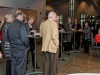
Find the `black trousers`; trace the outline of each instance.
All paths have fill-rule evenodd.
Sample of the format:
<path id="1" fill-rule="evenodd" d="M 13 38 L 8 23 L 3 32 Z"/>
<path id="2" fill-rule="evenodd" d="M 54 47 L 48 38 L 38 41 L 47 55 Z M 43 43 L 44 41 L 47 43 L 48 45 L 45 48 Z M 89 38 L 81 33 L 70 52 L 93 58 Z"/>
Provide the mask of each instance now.
<path id="1" fill-rule="evenodd" d="M 25 75 L 26 68 L 27 62 L 27 51 L 17 51 L 15 52 L 11 50 L 11 75 Z"/>
<path id="2" fill-rule="evenodd" d="M 76 36 L 75 41 L 75 49 L 79 49 L 80 45 L 80 36 Z"/>
<path id="3" fill-rule="evenodd" d="M 34 67 L 35 64 L 35 52 L 34 54 L 32 50 L 31 50 L 32 62 L 33 69 L 35 66 Z M 36 67 L 38 67 L 37 62 L 36 60 Z M 28 62 L 28 54 L 27 56 L 27 64 Z M 28 53 L 29 55 L 29 50 Z M 27 67 L 26 68 L 27 70 Z"/>
<path id="4" fill-rule="evenodd" d="M 29 45 L 30 43 L 30 48 L 32 59 L 32 65 L 34 69 L 35 61 L 35 54 L 34 49 L 35 51 L 35 46 L 34 39 L 32 38 L 30 38 Z M 36 62 L 36 66 L 39 66 L 37 64 L 37 60 Z M 29 55 L 29 50 L 28 53 Z"/>
<path id="5" fill-rule="evenodd" d="M 88 40 L 84 40 L 84 51 L 87 53 L 89 53 L 89 41 Z"/>
<path id="6" fill-rule="evenodd" d="M 59 34 L 59 59 L 61 56 L 61 42 L 62 38 L 61 40 L 61 34 Z"/>
<path id="7" fill-rule="evenodd" d="M 7 60 L 6 65 L 6 75 L 11 75 L 11 60 Z"/>
<path id="8" fill-rule="evenodd" d="M 100 43 L 97 43 L 97 46 L 100 46 Z"/>
<path id="9" fill-rule="evenodd" d="M 72 50 L 72 42 L 65 42 L 64 45 L 64 51 L 67 51 Z"/>
<path id="10" fill-rule="evenodd" d="M 80 44 L 80 32 L 76 32 L 75 35 L 73 33 L 73 39 L 72 37 L 73 43 L 73 47 L 75 44 L 75 49 L 79 50 Z"/>

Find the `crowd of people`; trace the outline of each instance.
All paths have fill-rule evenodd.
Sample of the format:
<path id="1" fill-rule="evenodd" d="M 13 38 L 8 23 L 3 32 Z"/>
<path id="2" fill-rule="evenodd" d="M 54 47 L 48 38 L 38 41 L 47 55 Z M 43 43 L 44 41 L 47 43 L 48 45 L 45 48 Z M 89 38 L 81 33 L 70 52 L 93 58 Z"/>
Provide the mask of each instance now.
<path id="1" fill-rule="evenodd" d="M 2 55 L 0 52 L 0 57 L 5 58 L 3 59 L 7 60 L 6 65 L 6 75 L 25 75 L 25 72 L 27 68 L 28 60 L 27 62 L 28 58 L 28 54 L 26 53 L 29 53 L 29 49 L 31 51 L 32 59 L 32 65 L 34 69 L 34 62 L 35 64 L 34 57 L 34 52 L 35 48 L 34 39 L 28 38 L 28 35 L 32 35 L 32 34 L 36 33 L 36 31 L 35 27 L 33 23 L 34 23 L 35 18 L 34 16 L 30 16 L 26 17 L 21 10 L 17 10 L 14 14 L 14 17 L 10 14 L 5 15 L 4 20 L 4 22 L 1 28 L 2 36 L 1 43 Z M 39 69 L 38 65 L 37 64 L 36 68 Z"/>
<path id="2" fill-rule="evenodd" d="M 35 32 L 36 34 L 36 29 L 34 23 L 35 17 L 33 16 L 27 16 L 20 10 L 18 10 L 14 12 L 14 17 L 10 14 L 5 15 L 4 19 L 4 23 L 2 24 L 1 31 L 1 36 L 3 37 L 0 37 L 1 42 L 1 46 L 2 54 L 0 51 L 0 58 L 5 58 L 3 59 L 7 60 L 6 65 L 6 75 L 25 75 L 25 73 L 28 68 L 27 69 L 28 59 L 28 55 L 29 51 L 31 51 L 32 59 L 32 63 L 33 69 L 35 66 L 35 47 L 34 38 L 30 38 L 29 35 L 34 35 Z M 48 19 L 46 19 L 46 16 L 44 16 L 42 22 L 41 20 L 40 31 L 40 37 L 42 37 L 42 44 L 43 58 L 44 70 L 43 70 L 44 75 L 56 75 L 57 70 L 58 52 L 59 42 L 58 38 L 59 38 L 58 30 L 58 26 L 56 22 L 55 21 L 57 20 L 57 16 L 55 12 L 50 12 L 48 15 Z M 39 68 L 36 60 L 36 68 L 39 69 L 40 67 Z M 0 23 L 1 25 L 1 21 Z M 55 45 L 56 43 L 56 47 Z M 48 62 L 47 60 L 48 58 Z"/>
<path id="3" fill-rule="evenodd" d="M 98 39 L 98 46 L 100 42 L 99 39 L 100 38 L 99 35 L 100 26 L 99 28 L 100 24 L 100 20 L 99 16 L 96 16 L 93 22 L 94 23 L 90 22 L 89 16 L 87 19 L 83 24 L 84 25 L 80 25 L 77 19 L 74 19 L 73 23 L 72 20 L 69 16 L 67 19 L 67 21 L 65 25 L 61 25 L 60 23 L 58 24 L 59 28 L 58 26 L 59 32 L 61 32 L 65 31 L 66 32 L 70 32 L 70 34 L 65 34 L 63 35 L 63 39 L 61 39 L 60 36 L 61 38 L 61 33 L 59 37 L 60 38 L 59 40 L 63 40 L 63 49 L 65 52 L 65 54 L 70 55 L 70 51 L 73 50 L 74 50 L 74 48 L 77 50 L 79 50 L 80 46 L 85 49 L 84 50 L 83 52 L 88 53 L 89 53 L 89 44 L 90 46 L 91 42 L 94 42 L 90 39 L 93 38 L 95 42 L 94 44 L 94 46 Z M 61 43 L 59 46 L 59 47 L 61 51 Z M 81 41 L 82 39 L 82 43 Z M 59 56 L 60 58 L 60 55 Z"/>
<path id="4" fill-rule="evenodd" d="M 97 16 L 92 24 L 89 19 L 83 23 L 83 28 L 81 27 L 82 25 L 79 24 L 77 19 L 74 19 L 74 23 L 70 17 L 67 18 L 67 23 L 64 25 L 60 24 L 59 20 L 57 19 L 57 15 L 55 12 L 51 11 L 48 15 L 48 19 L 46 16 L 44 16 L 42 21 L 41 22 L 39 32 L 42 39 L 42 43 L 43 61 L 43 75 L 56 75 L 57 71 L 58 56 L 61 57 L 61 39 L 63 42 L 62 46 L 65 53 L 66 55 L 70 55 L 70 51 L 74 48 L 73 47 L 78 50 L 79 50 L 81 44 L 82 45 L 84 46 L 84 51 L 82 52 L 89 53 L 89 47 L 91 40 L 91 32 L 94 36 L 95 41 L 99 46 L 100 44 L 100 23 L 99 16 Z M 17 10 L 14 14 L 14 17 L 10 14 L 5 15 L 4 19 L 4 23 L 2 25 L 1 29 L 2 37 L 0 37 L 1 39 L 1 43 L 2 55 L 0 52 L 0 57 L 5 58 L 3 59 L 7 60 L 6 65 L 6 75 L 25 75 L 26 69 L 27 71 L 28 57 L 29 51 L 31 52 L 32 60 L 32 66 L 34 69 L 35 65 L 35 47 L 34 38 L 29 38 L 28 35 L 33 35 L 37 32 L 34 23 L 35 17 L 33 16 L 26 16 L 21 10 Z M 59 32 L 71 32 L 68 34 L 64 34 L 62 40 L 61 37 L 61 33 Z M 36 62 L 36 68 L 38 69 L 40 68 L 37 63 L 37 60 Z M 82 42 L 80 41 L 81 39 L 82 36 Z M 1 20 L 0 23 L 1 25 Z"/>

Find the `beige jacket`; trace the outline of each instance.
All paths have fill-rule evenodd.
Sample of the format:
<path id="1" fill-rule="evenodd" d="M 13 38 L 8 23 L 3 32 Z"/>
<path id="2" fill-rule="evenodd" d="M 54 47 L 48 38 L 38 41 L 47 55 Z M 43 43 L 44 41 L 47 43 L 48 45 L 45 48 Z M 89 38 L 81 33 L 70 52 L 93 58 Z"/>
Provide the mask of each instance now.
<path id="1" fill-rule="evenodd" d="M 59 46 L 59 36 L 57 23 L 50 20 L 46 20 L 45 22 L 41 23 L 40 28 L 40 37 L 42 37 L 42 51 L 46 52 L 47 51 L 52 53 L 56 53 L 57 51 L 57 46 Z"/>

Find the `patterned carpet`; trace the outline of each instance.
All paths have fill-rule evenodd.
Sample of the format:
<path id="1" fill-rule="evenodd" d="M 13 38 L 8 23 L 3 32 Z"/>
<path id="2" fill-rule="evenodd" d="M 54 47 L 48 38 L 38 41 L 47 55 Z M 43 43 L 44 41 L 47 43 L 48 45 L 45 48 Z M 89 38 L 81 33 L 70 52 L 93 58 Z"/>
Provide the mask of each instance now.
<path id="1" fill-rule="evenodd" d="M 64 75 L 76 73 L 100 73 L 100 57 L 97 57 L 97 54 L 92 52 L 93 53 L 87 54 L 82 53 L 77 56 L 67 63 L 61 68 L 59 69 L 57 75 Z"/>

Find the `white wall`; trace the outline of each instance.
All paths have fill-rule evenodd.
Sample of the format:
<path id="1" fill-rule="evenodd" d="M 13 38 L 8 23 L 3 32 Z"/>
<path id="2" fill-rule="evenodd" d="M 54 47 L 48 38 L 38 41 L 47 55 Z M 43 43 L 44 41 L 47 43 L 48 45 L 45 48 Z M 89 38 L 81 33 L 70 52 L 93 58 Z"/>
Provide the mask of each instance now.
<path id="1" fill-rule="evenodd" d="M 58 16 L 59 15 L 63 15 L 63 22 L 65 25 L 66 21 L 66 20 L 68 16 L 69 11 L 68 13 L 69 9 L 69 0 L 60 0 L 52 2 L 47 2 L 46 6 L 47 4 L 46 9 L 48 15 L 48 11 L 49 12 L 52 10 L 56 12 Z"/>
<path id="2" fill-rule="evenodd" d="M 45 14 L 46 10 L 45 7 L 46 9 L 46 0 L 0 0 L 0 6 L 9 7 L 11 7 L 15 9 L 20 8 L 31 9 L 36 10 L 37 10 L 37 25 L 39 25 L 40 21 Z M 41 16 L 40 13 L 40 12 L 42 12 Z M 28 7 L 29 8 L 27 8 L 27 7 Z M 0 9 L 0 11 L 1 11 L 1 10 Z M 1 13 L 0 12 L 0 14 L 1 14 Z"/>
<path id="3" fill-rule="evenodd" d="M 13 12 L 16 10 L 12 8 L 0 8 L 0 19 L 2 22 L 2 24 L 4 20 L 4 16 L 7 14 L 12 14 L 13 16 Z"/>

